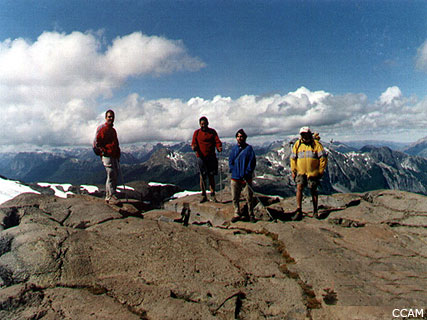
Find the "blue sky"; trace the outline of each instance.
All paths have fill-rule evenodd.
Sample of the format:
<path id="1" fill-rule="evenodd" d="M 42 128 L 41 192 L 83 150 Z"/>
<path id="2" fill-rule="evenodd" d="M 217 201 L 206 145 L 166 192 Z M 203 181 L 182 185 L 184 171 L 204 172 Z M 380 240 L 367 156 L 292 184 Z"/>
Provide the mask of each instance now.
<path id="1" fill-rule="evenodd" d="M 40 36 L 44 34 L 50 44 L 62 37 L 81 45 L 96 42 L 98 56 L 89 64 L 98 63 L 109 48 L 114 47 L 114 40 L 138 34 L 143 36 L 129 39 L 139 46 L 126 45 L 126 49 L 136 53 L 116 67 L 128 71 L 120 75 L 116 69 L 109 75 L 107 67 L 92 79 L 86 73 L 77 73 L 74 77 L 82 77 L 93 90 L 80 96 L 76 89 L 53 86 L 48 78 L 51 73 L 40 73 L 29 80 L 25 77 L 0 79 L 0 103 L 2 83 L 9 96 L 3 101 L 4 112 L 13 120 L 18 108 L 36 110 L 41 115 L 39 121 L 18 117 L 23 122 L 12 125 L 1 144 L 35 143 L 40 144 L 84 144 L 92 133 L 91 128 L 100 118 L 99 114 L 111 103 L 124 117 L 117 116 L 117 128 L 122 129 L 125 142 L 173 139 L 187 139 L 201 114 L 208 115 L 212 126 L 222 130 L 224 136 L 232 136 L 239 127 L 248 126 L 250 134 L 270 138 L 289 135 L 305 124 L 312 126 L 328 137 L 347 140 L 377 137 L 388 140 L 413 141 L 426 135 L 427 42 L 427 1 L 118 1 L 13 1 L 0 2 L 0 45 L 11 74 L 21 72 L 22 61 L 10 59 L 11 51 L 19 47 L 18 38 L 25 43 L 26 54 L 32 56 L 43 45 Z M 74 119 L 73 140 L 63 138 L 68 135 L 58 123 L 61 119 Z M 163 41 L 148 58 L 143 48 L 151 38 Z M 39 50 L 37 56 L 41 66 L 30 71 L 36 73 L 52 60 L 52 56 L 41 57 L 47 50 Z M 140 59 L 150 61 L 150 67 L 145 66 L 137 72 L 130 71 Z M 40 98 L 42 90 L 64 92 L 63 97 L 56 101 L 57 96 L 50 94 Z M 163 124 L 175 129 L 161 132 L 155 127 Z M 87 62 L 77 62 L 72 66 L 84 69 Z M 39 100 L 37 105 L 25 104 L 21 101 Z M 82 113 L 82 120 L 74 120 L 77 111 Z M 33 129 L 40 133 L 36 137 L 28 135 Z M 167 124 L 161 121 L 165 118 L 174 117 Z M 51 111 L 57 109 L 58 118 L 54 118 Z M 139 129 L 139 125 L 145 126 L 151 133 Z M 166 45 L 169 51 L 162 55 L 161 51 Z M 74 31 L 83 36 L 71 38 Z M 15 95 L 9 92 L 21 88 Z M 416 115 L 419 119 L 407 123 Z M 390 132 L 390 125 L 397 129 Z"/>

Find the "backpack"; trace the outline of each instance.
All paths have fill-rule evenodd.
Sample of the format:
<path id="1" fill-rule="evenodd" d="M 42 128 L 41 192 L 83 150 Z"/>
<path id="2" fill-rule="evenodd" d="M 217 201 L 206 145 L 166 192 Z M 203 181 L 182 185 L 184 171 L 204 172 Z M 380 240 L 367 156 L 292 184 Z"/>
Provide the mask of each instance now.
<path id="1" fill-rule="evenodd" d="M 101 149 L 95 146 L 93 146 L 93 150 L 95 154 L 95 155 L 100 156 L 102 155 L 102 151 L 100 150 Z"/>
<path id="2" fill-rule="evenodd" d="M 93 150 L 95 154 L 95 155 L 100 156 L 102 155 L 102 151 L 97 145 L 97 136 L 102 126 L 102 125 L 98 127 L 96 133 L 95 137 L 93 141 Z"/>

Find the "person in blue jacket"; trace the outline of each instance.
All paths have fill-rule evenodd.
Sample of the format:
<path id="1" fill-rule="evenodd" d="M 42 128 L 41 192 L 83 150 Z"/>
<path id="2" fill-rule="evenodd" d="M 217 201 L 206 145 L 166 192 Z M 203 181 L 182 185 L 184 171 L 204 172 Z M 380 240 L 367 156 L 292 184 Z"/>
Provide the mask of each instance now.
<path id="1" fill-rule="evenodd" d="M 249 218 L 251 221 L 255 221 L 254 214 L 253 194 L 252 181 L 253 175 L 256 165 L 256 158 L 252 146 L 246 143 L 247 135 L 243 129 L 239 129 L 236 134 L 237 144 L 232 149 L 229 158 L 229 170 L 231 174 L 231 186 L 232 200 L 234 208 L 234 217 L 232 218 L 232 222 L 245 219 L 241 212 L 239 203 L 241 192 L 244 191 L 248 204 Z"/>

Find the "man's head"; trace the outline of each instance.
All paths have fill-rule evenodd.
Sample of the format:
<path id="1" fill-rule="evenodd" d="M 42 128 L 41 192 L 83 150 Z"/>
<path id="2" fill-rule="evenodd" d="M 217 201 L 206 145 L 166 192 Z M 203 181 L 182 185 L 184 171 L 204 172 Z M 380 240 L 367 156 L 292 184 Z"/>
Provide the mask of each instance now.
<path id="1" fill-rule="evenodd" d="M 208 124 L 209 124 L 207 117 L 204 116 L 200 118 L 199 121 L 200 128 L 204 131 L 205 130 L 208 128 Z"/>
<path id="2" fill-rule="evenodd" d="M 236 139 L 238 144 L 240 145 L 244 145 L 246 143 L 247 135 L 243 129 L 239 129 L 236 133 Z"/>
<path id="3" fill-rule="evenodd" d="M 105 118 L 107 123 L 111 125 L 114 123 L 115 115 L 114 111 L 110 109 L 111 110 L 107 110 L 105 114 Z"/>
<path id="4" fill-rule="evenodd" d="M 301 136 L 301 138 L 304 143 L 311 142 L 313 138 L 311 130 L 309 127 L 302 127 L 299 132 Z"/>

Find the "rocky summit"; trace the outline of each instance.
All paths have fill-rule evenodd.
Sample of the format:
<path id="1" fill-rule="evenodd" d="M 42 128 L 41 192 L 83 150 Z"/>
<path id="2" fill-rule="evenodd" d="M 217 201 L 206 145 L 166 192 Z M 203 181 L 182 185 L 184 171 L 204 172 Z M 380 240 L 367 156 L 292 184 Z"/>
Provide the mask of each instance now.
<path id="1" fill-rule="evenodd" d="M 337 194 L 319 197 L 321 219 L 312 218 L 310 199 L 303 202 L 305 215 L 301 221 L 290 221 L 291 215 L 295 208 L 294 197 L 288 198 L 257 196 L 256 222 L 241 221 L 230 223 L 233 212 L 229 193 L 225 190 L 217 195 L 219 203 L 209 202 L 200 204 L 198 194 L 169 201 L 160 209 L 143 212 L 137 201 L 130 199 L 117 206 L 106 205 L 102 199 L 86 195 L 78 195 L 63 199 L 50 195 L 22 194 L 0 206 L 0 319 L 296 319 L 392 319 L 394 309 L 423 309 L 427 313 L 427 251 L 426 246 L 427 198 L 421 195 L 398 191 L 376 191 L 360 194 Z"/>

